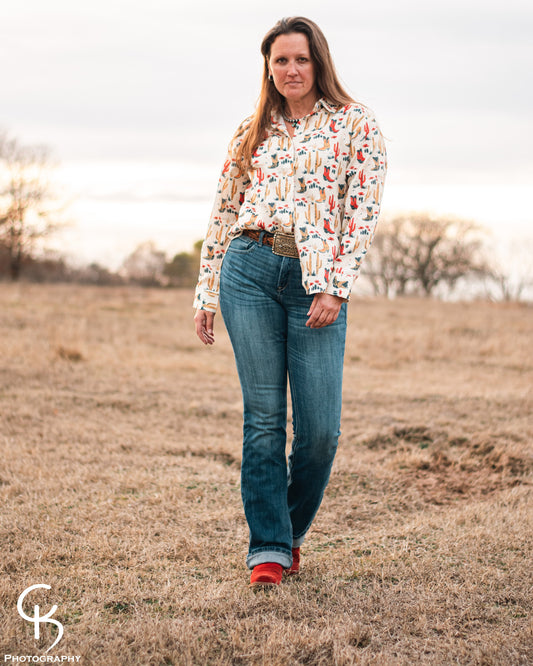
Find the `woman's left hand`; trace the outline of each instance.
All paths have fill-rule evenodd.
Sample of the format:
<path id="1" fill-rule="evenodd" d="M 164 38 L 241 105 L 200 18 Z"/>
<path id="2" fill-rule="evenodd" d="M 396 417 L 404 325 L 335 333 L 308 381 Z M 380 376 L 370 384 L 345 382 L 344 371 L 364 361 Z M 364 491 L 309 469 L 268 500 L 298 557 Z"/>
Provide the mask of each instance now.
<path id="1" fill-rule="evenodd" d="M 307 313 L 309 317 L 305 325 L 311 328 L 321 328 L 333 323 L 337 319 L 341 306 L 346 300 L 340 297 L 325 293 L 319 293 L 314 296 L 310 309 Z"/>

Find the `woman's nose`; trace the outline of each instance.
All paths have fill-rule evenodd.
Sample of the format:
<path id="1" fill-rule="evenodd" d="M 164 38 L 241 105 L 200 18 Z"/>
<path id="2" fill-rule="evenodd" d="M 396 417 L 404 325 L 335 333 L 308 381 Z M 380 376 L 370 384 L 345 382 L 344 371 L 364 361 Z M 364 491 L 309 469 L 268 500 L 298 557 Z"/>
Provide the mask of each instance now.
<path id="1" fill-rule="evenodd" d="M 297 73 L 296 63 L 292 62 L 293 63 L 289 62 L 288 67 L 288 74 L 291 75 L 296 75 Z"/>

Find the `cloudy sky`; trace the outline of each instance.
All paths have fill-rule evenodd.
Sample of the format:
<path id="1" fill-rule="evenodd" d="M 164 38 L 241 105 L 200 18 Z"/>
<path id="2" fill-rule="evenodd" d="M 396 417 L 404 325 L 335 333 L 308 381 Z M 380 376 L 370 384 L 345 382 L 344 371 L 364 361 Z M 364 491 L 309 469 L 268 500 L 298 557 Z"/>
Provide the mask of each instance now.
<path id="1" fill-rule="evenodd" d="M 353 96 L 374 109 L 387 140 L 390 168 L 383 204 L 384 214 L 420 209 L 459 215 L 516 235 L 531 233 L 533 181 L 533 90 L 531 71 L 533 60 L 533 3 L 523 0 L 492 3 L 480 0 L 348 2 L 325 3 L 321 0 L 294 2 L 274 0 L 260 4 L 236 0 L 217 2 L 170 0 L 93 0 L 89 3 L 74 3 L 70 0 L 2 0 L 0 7 L 0 60 L 2 67 L 0 126 L 25 143 L 48 144 L 59 164 L 56 175 L 59 191 L 72 202 L 69 216 L 75 223 L 62 239 L 64 248 L 113 264 L 143 239 L 154 238 L 164 250 L 184 249 L 203 235 L 217 178 L 229 138 L 241 119 L 250 113 L 257 97 L 262 64 L 258 47 L 265 33 L 282 16 L 302 14 L 316 21 L 326 34 L 341 78 Z"/>

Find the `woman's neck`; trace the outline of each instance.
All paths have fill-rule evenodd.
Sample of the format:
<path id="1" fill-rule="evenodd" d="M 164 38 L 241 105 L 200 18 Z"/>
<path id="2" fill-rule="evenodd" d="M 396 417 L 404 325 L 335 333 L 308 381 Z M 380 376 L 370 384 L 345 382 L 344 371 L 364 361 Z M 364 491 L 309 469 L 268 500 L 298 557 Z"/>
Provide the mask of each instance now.
<path id="1" fill-rule="evenodd" d="M 302 118 L 312 112 L 319 98 L 314 98 L 289 102 L 287 99 L 285 102 L 285 116 L 292 119 Z"/>

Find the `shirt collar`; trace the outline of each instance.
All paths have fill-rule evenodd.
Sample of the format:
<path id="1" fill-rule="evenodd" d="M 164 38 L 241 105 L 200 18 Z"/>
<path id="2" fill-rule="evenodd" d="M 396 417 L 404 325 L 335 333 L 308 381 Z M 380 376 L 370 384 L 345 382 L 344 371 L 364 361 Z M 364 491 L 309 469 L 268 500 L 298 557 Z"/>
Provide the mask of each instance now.
<path id="1" fill-rule="evenodd" d="M 317 110 L 320 105 L 326 109 L 328 111 L 332 113 L 338 110 L 337 107 L 328 102 L 324 97 L 321 97 L 317 102 L 315 106 L 315 110 Z"/>
<path id="2" fill-rule="evenodd" d="M 322 96 L 316 103 L 312 113 L 316 113 L 320 111 L 321 107 L 322 108 L 333 114 L 338 109 L 330 103 Z M 273 114 L 271 120 L 274 125 L 280 125 L 283 129 L 285 126 L 282 113 L 278 112 Z"/>

